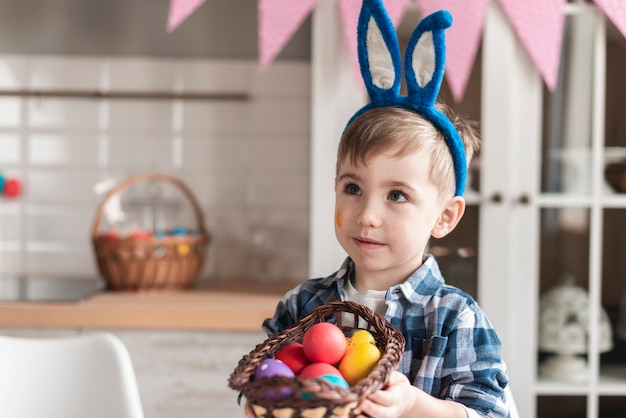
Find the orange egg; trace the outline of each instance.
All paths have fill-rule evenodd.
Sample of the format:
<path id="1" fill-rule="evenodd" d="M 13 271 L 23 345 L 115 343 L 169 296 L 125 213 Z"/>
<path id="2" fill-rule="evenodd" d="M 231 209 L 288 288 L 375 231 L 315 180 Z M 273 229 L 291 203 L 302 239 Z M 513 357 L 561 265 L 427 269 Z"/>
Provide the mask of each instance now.
<path id="1" fill-rule="evenodd" d="M 338 369 L 347 382 L 352 386 L 362 379 L 368 376 L 369 374 L 376 365 L 381 356 L 381 353 L 378 347 L 373 344 L 361 344 L 357 345 L 350 345 L 347 349 L 345 354 L 338 365 Z"/>

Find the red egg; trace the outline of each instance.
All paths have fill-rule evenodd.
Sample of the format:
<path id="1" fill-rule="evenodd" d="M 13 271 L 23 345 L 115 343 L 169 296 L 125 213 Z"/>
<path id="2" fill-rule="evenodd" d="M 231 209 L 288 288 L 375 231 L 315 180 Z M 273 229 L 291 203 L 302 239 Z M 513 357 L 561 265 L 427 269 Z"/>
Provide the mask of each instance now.
<path id="1" fill-rule="evenodd" d="M 341 360 L 346 350 L 346 339 L 344 334 L 339 327 L 330 323 L 323 322 L 312 325 L 305 333 L 302 341 L 304 353 L 313 362 L 319 362 L 323 363 L 334 364 Z"/>
<path id="2" fill-rule="evenodd" d="M 299 376 L 310 378 L 314 378 L 326 375 L 331 375 L 344 378 L 343 377 L 337 368 L 330 364 L 326 363 L 312 363 L 307 366 L 300 372 Z"/>
<path id="3" fill-rule="evenodd" d="M 286 364 L 295 374 L 299 374 L 304 367 L 311 363 L 305 354 L 303 348 L 302 344 L 297 342 L 293 342 L 284 346 L 276 352 L 274 357 L 279 360 Z"/>

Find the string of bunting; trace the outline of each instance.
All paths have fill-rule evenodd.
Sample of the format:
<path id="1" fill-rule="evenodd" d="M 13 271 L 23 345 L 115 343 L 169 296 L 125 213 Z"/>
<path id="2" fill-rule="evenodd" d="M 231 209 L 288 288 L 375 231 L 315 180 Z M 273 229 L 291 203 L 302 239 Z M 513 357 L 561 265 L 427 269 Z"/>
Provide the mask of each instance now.
<path id="1" fill-rule="evenodd" d="M 397 26 L 411 4 L 416 4 L 423 16 L 439 9 L 447 9 L 453 16 L 454 24 L 447 32 L 447 60 L 446 77 L 454 98 L 457 102 L 462 100 L 480 42 L 486 14 L 490 1 L 498 2 L 523 46 L 549 89 L 554 90 L 557 84 L 564 20 L 563 9 L 568 0 L 384 0 L 385 6 L 393 22 Z M 317 4 L 319 0 L 258 0 L 258 34 L 259 64 L 262 69 L 268 68 Z M 356 50 L 356 28 L 361 0 L 337 0 L 347 47 L 351 54 L 356 81 L 362 86 Z M 170 33 L 207 0 L 170 0 L 167 29 Z M 626 0 L 593 0 L 601 11 L 611 20 L 622 34 L 626 37 Z"/>

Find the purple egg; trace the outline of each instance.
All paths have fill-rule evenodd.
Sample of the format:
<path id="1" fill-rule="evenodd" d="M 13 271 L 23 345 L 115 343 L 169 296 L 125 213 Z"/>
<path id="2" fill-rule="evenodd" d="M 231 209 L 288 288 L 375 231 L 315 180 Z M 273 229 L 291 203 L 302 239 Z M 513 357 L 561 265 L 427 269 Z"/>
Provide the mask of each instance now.
<path id="1" fill-rule="evenodd" d="M 269 358 L 262 361 L 257 367 L 255 371 L 254 378 L 255 380 L 265 378 L 269 378 L 275 376 L 282 376 L 292 378 L 296 377 L 293 372 L 286 364 L 279 360 L 271 358 Z"/>

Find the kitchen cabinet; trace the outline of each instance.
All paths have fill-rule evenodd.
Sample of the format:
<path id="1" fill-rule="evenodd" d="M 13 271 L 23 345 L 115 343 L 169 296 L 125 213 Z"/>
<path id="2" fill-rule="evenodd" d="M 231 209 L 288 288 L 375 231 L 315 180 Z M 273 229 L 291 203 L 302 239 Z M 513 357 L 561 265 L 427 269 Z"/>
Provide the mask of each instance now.
<path id="1" fill-rule="evenodd" d="M 626 64 L 625 40 L 595 7 L 582 3 L 569 3 L 566 7 L 559 85 L 553 93 L 547 90 L 514 35 L 502 12 L 496 6 L 490 9 L 483 38 L 482 85 L 482 132 L 484 147 L 481 156 L 481 181 L 479 231 L 478 299 L 493 321 L 503 341 L 505 358 L 510 368 L 511 384 L 522 417 L 613 417 L 626 410 L 626 359 L 622 353 L 624 346 L 617 333 L 620 296 L 626 291 L 622 278 L 626 271 L 618 249 L 624 246 L 626 195 L 616 192 L 605 179 L 605 168 L 611 163 L 623 160 L 626 140 L 620 115 L 626 86 L 622 80 Z M 578 382 L 543 377 L 538 367 L 550 353 L 539 352 L 540 299 L 567 275 L 588 293 L 589 309 L 586 325 L 587 354 L 579 356 L 587 361 L 586 378 Z M 600 322 L 602 310 L 608 311 L 613 331 L 614 349 L 608 353 L 600 353 Z"/>

